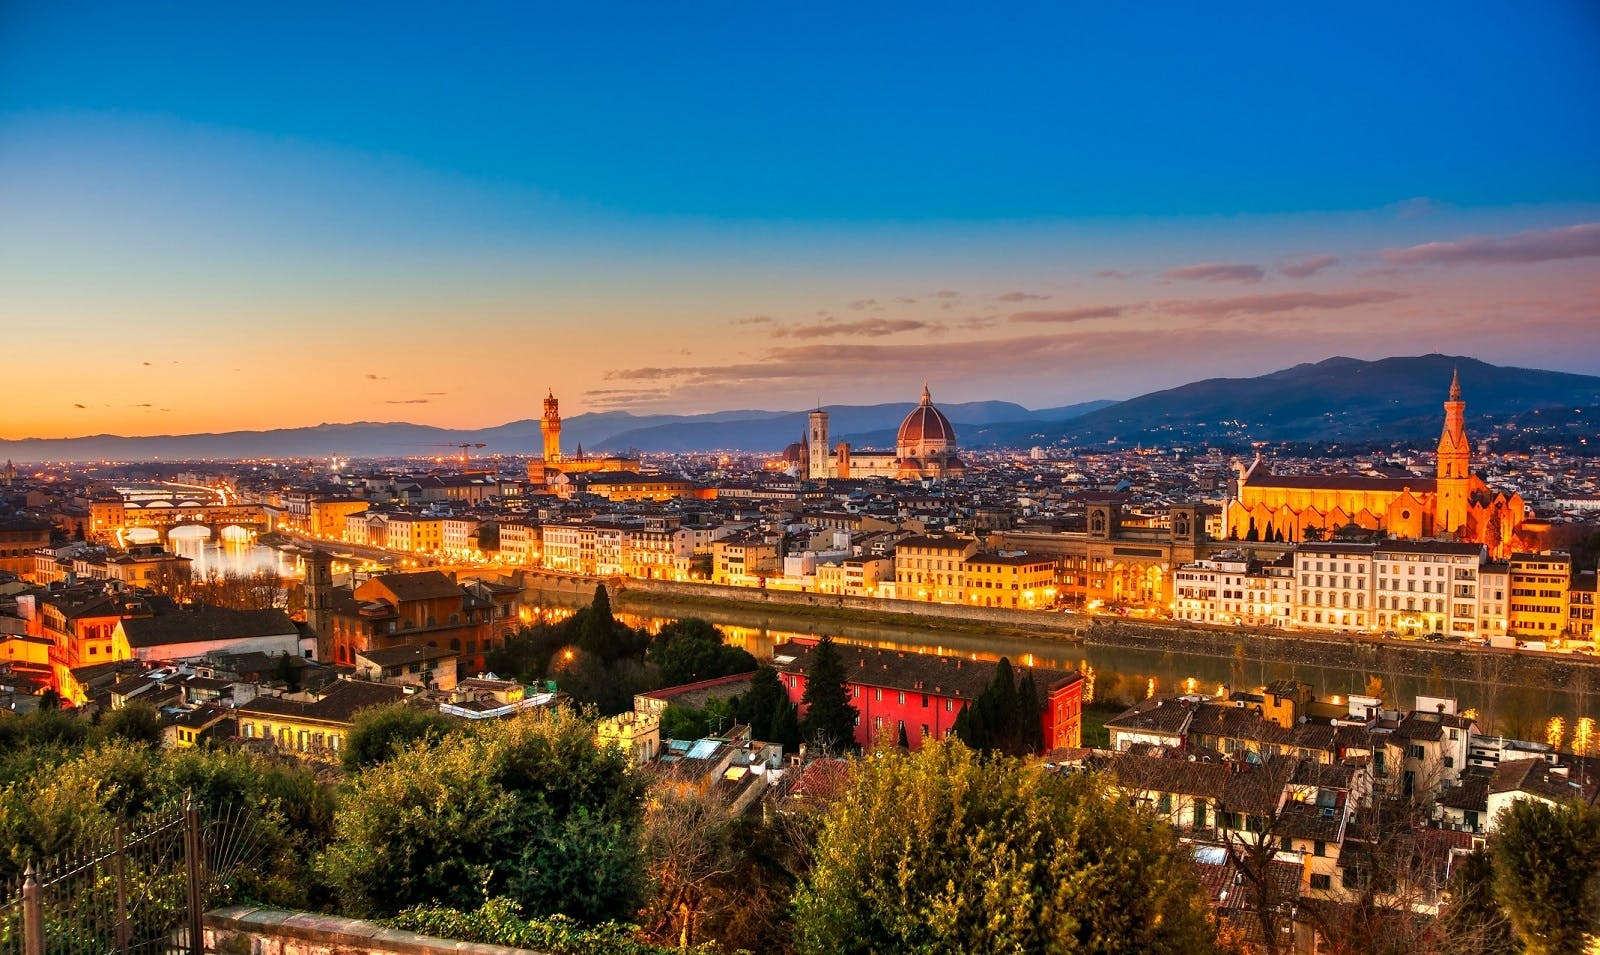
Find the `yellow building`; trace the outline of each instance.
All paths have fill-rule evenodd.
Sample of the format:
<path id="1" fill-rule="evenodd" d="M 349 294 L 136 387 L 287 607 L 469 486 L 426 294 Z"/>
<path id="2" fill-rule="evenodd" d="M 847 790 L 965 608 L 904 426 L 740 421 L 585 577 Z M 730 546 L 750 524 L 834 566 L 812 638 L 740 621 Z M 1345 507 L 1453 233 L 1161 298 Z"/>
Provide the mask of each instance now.
<path id="1" fill-rule="evenodd" d="M 280 697 L 258 697 L 236 709 L 241 738 L 270 740 L 279 752 L 323 759 L 338 759 L 356 715 L 361 710 L 402 700 L 406 695 L 403 687 L 382 683 L 340 680 L 325 687 L 316 695 L 303 699 Z"/>
<path id="2" fill-rule="evenodd" d="M 1563 635 L 1568 625 L 1567 597 L 1571 571 L 1571 558 L 1563 553 L 1525 554 L 1519 553 L 1512 556 L 1510 563 L 1510 600 L 1508 619 L 1508 632 L 1519 637 L 1545 640 Z"/>
<path id="3" fill-rule="evenodd" d="M 965 605 L 977 607 L 996 607 L 1028 609 L 1051 606 L 1055 600 L 1055 562 L 1052 558 L 1019 554 L 1003 554 L 978 551 L 961 564 Z"/>
<path id="4" fill-rule="evenodd" d="M 642 765 L 654 760 L 660 748 L 660 718 L 658 714 L 630 711 L 602 719 L 597 724 L 597 735 L 602 745 L 616 746 L 629 754 L 634 765 Z"/>
<path id="5" fill-rule="evenodd" d="M 965 603 L 964 564 L 979 551 L 978 541 L 972 538 L 949 534 L 928 534 L 904 539 L 897 544 L 894 552 L 895 566 L 896 595 L 899 599 L 954 603 Z"/>
<path id="6" fill-rule="evenodd" d="M 1362 475 L 1274 475 L 1259 457 L 1249 466 L 1238 465 L 1237 494 L 1228 506 L 1225 520 L 1230 539 L 1295 542 L 1327 535 L 1350 524 L 1405 539 L 1445 537 L 1487 545 L 1491 556 L 1502 557 L 1510 551 L 1527 514 L 1520 494 L 1494 491 L 1471 470 L 1471 445 L 1464 426 L 1464 406 L 1458 376 L 1451 382 L 1433 477 L 1385 477 Z"/>
<path id="7" fill-rule="evenodd" d="M 351 515 L 365 512 L 370 506 L 366 500 L 352 499 L 322 499 L 311 502 L 309 509 L 309 531 L 314 536 L 336 538 L 343 536 L 346 526 L 346 518 Z"/>

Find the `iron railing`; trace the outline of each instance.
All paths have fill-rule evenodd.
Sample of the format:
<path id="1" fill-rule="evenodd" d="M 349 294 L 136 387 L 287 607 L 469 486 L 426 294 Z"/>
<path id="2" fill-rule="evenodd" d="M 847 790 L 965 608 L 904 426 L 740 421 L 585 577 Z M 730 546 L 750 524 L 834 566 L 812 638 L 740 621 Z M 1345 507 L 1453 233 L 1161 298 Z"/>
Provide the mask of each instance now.
<path id="1" fill-rule="evenodd" d="M 204 814 L 191 798 L 179 810 L 117 828 L 111 838 L 59 857 L 28 862 L 23 878 L 0 886 L 0 955 L 202 955 L 201 915 L 207 907 L 229 901 L 232 878 L 257 858 L 263 846 L 262 835 L 249 813 L 237 808 Z"/>

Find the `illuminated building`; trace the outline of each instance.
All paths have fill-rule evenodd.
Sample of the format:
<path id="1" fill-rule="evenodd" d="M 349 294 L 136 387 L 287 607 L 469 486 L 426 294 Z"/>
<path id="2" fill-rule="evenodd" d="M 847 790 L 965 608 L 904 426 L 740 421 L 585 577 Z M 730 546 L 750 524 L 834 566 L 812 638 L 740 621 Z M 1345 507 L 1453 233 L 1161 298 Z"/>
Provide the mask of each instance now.
<path id="1" fill-rule="evenodd" d="M 639 472 L 641 465 L 638 459 L 616 456 L 586 457 L 580 444 L 575 456 L 569 459 L 562 454 L 560 446 L 561 419 L 558 400 L 551 391 L 544 400 L 541 422 L 542 455 L 527 462 L 527 471 L 530 484 L 536 489 L 551 485 L 559 475 L 587 474 L 597 472 Z"/>
<path id="2" fill-rule="evenodd" d="M 1392 541 L 1379 545 L 1375 553 L 1374 582 L 1376 613 L 1375 629 L 1392 630 L 1401 635 L 1448 633 L 1475 640 L 1479 634 L 1479 569 L 1487 553 L 1483 545 L 1436 542 Z"/>
<path id="3" fill-rule="evenodd" d="M 1518 636 L 1542 640 L 1560 636 L 1566 630 L 1568 623 L 1567 597 L 1571 574 L 1571 558 L 1565 553 L 1519 554 L 1512 555 L 1509 565 L 1510 609 L 1508 624 L 1509 632 Z"/>
<path id="4" fill-rule="evenodd" d="M 845 668 L 846 693 L 858 714 L 853 743 L 866 749 L 882 736 L 892 741 L 902 734 L 912 750 L 919 749 L 928 740 L 949 737 L 960 712 L 975 701 L 994 680 L 997 664 L 949 657 L 835 644 Z M 1079 672 L 1013 666 L 1013 677 L 1019 681 L 1031 674 L 1043 732 L 1044 750 L 1081 747 L 1081 717 L 1084 676 Z M 813 644 L 792 642 L 774 646 L 773 661 L 791 703 L 801 706 Z"/>
<path id="5" fill-rule="evenodd" d="M 965 475 L 965 465 L 958 456 L 955 430 L 947 418 L 932 404 L 929 389 L 925 386 L 919 403 L 904 419 L 897 433 L 896 447 L 893 451 L 856 449 L 841 441 L 830 453 L 828 442 L 828 413 L 820 407 L 809 414 L 804 451 L 795 456 L 804 464 L 800 477 L 810 480 L 848 479 L 883 477 L 901 480 L 941 479 Z"/>
<path id="6" fill-rule="evenodd" d="M 1448 537 L 1486 545 L 1492 556 L 1503 557 L 1510 549 L 1527 513 L 1520 494 L 1494 491 L 1471 470 L 1471 445 L 1464 426 L 1465 405 L 1457 376 L 1450 385 L 1433 478 L 1354 475 L 1276 475 L 1258 458 L 1250 466 L 1238 465 L 1238 487 L 1235 499 L 1229 502 L 1226 518 L 1229 537 L 1241 540 L 1282 540 L 1292 542 L 1327 536 L 1350 524 L 1398 538 Z"/>

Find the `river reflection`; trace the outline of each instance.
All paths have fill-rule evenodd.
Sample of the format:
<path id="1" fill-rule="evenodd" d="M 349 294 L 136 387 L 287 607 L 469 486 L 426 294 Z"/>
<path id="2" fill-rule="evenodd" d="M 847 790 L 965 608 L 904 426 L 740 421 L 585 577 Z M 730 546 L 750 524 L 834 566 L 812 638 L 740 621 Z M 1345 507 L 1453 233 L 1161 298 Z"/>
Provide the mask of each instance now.
<path id="1" fill-rule="evenodd" d="M 225 537 L 219 541 L 206 537 L 175 534 L 169 537 L 168 548 L 177 555 L 189 558 L 191 575 L 196 578 L 215 576 L 247 576 L 262 571 L 269 571 L 286 578 L 301 576 L 303 572 L 299 556 L 259 544 L 253 539 Z"/>

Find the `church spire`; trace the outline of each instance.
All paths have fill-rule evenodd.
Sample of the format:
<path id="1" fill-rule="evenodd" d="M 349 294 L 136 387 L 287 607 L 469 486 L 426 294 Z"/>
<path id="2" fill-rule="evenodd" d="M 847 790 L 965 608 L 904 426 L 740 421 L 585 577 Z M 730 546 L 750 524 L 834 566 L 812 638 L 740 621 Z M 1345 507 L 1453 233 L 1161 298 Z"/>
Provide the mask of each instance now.
<path id="1" fill-rule="evenodd" d="M 1453 369 L 1452 381 L 1449 392 L 1449 401 L 1454 402 L 1458 402 L 1462 400 L 1459 380 L 1459 373 L 1458 369 Z"/>

